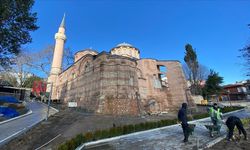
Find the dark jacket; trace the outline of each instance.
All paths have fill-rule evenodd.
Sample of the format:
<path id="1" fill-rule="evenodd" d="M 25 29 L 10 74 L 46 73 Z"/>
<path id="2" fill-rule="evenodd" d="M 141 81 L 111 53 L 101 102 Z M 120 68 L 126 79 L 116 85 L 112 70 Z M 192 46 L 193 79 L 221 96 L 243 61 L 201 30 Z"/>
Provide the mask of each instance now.
<path id="1" fill-rule="evenodd" d="M 182 124 L 187 124 L 187 120 L 188 122 L 187 117 L 187 105 L 188 104 L 184 103 L 183 102 L 182 107 L 179 111 L 178 114 L 178 120 L 182 122 Z"/>
<path id="2" fill-rule="evenodd" d="M 238 117 L 234 116 L 230 116 L 230 118 L 229 116 L 226 122 L 227 127 L 228 126 L 233 127 L 239 122 L 241 122 L 241 121 Z"/>

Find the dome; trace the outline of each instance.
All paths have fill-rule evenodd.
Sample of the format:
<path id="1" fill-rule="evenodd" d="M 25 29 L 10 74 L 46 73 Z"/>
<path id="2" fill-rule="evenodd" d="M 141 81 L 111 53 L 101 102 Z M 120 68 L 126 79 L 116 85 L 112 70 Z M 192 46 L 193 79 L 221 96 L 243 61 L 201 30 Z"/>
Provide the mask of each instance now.
<path id="1" fill-rule="evenodd" d="M 115 47 L 127 46 L 130 47 L 134 47 L 132 45 L 124 42 L 119 44 Z"/>
<path id="2" fill-rule="evenodd" d="M 126 57 L 139 59 L 140 58 L 139 54 L 140 56 L 140 51 L 136 48 L 130 44 L 124 42 L 122 43 L 121 43 L 117 45 L 115 46 L 117 47 L 112 48 L 110 52 L 113 55 L 117 55 L 124 56 Z"/>

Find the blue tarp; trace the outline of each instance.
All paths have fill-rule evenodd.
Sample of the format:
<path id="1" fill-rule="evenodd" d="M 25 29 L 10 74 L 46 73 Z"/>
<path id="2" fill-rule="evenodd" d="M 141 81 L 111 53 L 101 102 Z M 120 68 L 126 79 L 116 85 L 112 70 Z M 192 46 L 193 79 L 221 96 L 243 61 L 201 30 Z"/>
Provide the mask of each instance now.
<path id="1" fill-rule="evenodd" d="M 6 107 L 0 107 L 0 113 L 4 115 L 4 117 L 8 118 L 12 118 L 18 116 L 19 116 L 19 114 L 15 109 Z"/>
<path id="2" fill-rule="evenodd" d="M 18 101 L 15 97 L 11 96 L 0 96 L 0 102 L 13 103 L 22 103 Z"/>

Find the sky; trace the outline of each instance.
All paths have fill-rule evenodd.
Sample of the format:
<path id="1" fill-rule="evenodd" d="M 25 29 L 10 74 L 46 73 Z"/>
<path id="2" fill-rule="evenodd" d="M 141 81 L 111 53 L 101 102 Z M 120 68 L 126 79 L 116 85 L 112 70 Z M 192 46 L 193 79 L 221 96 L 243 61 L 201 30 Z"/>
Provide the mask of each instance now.
<path id="1" fill-rule="evenodd" d="M 218 72 L 220 76 L 224 77 L 224 84 L 234 83 L 241 80 L 248 79 L 245 75 L 246 71 L 243 65 L 243 59 L 238 57 L 242 54 L 238 50 L 242 48 L 250 41 L 250 30 L 246 24 L 250 24 L 250 1 L 230 0 L 223 1 L 219 0 L 215 1 L 211 0 L 195 0 L 191 1 L 181 0 L 87 0 L 36 0 L 32 10 L 33 12 L 37 12 L 38 19 L 37 24 L 40 28 L 36 31 L 31 33 L 33 41 L 26 47 L 32 51 L 39 51 L 43 49 L 47 46 L 55 44 L 54 35 L 57 31 L 62 19 L 64 13 L 66 13 L 66 32 L 67 40 L 65 46 L 70 48 L 74 52 L 88 48 L 94 49 L 98 51 L 109 51 L 118 44 L 124 42 L 129 43 L 140 50 L 141 54 L 141 58 L 152 58 L 160 60 L 178 60 L 184 63 L 185 47 L 187 43 L 191 44 L 196 51 L 199 63 Z"/>

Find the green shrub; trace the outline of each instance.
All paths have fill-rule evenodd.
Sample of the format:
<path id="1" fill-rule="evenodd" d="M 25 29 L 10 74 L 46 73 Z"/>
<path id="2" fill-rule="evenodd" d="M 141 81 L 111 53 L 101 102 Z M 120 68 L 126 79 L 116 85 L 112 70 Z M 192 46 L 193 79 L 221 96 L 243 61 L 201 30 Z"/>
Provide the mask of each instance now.
<path id="1" fill-rule="evenodd" d="M 68 150 L 73 150 L 77 147 L 76 142 L 72 139 L 70 140 L 67 142 L 66 142 L 68 146 Z"/>
<path id="2" fill-rule="evenodd" d="M 135 124 L 135 129 L 136 133 L 137 131 L 141 131 L 142 129 L 140 124 Z"/>
<path id="3" fill-rule="evenodd" d="M 98 140 L 102 138 L 102 131 L 100 130 L 96 130 L 94 133 L 94 140 Z"/>
<path id="4" fill-rule="evenodd" d="M 209 114 L 207 113 L 202 113 L 204 114 L 199 114 L 193 115 L 193 119 L 200 119 L 204 118 L 209 117 Z"/>
<path id="5" fill-rule="evenodd" d="M 166 126 L 167 124 L 166 120 L 161 120 L 161 122 L 162 126 Z"/>
<path id="6" fill-rule="evenodd" d="M 157 121 L 157 127 L 162 127 L 163 126 L 161 121 Z"/>
<path id="7" fill-rule="evenodd" d="M 116 127 L 113 127 L 109 129 L 109 135 L 110 137 L 117 136 Z"/>
<path id="8" fill-rule="evenodd" d="M 123 134 L 125 134 L 129 133 L 129 129 L 128 125 L 124 125 L 123 128 Z"/>
<path id="9" fill-rule="evenodd" d="M 77 146 L 80 145 L 80 144 L 85 142 L 85 138 L 84 138 L 83 134 L 78 134 L 74 139 L 76 143 Z"/>
<path id="10" fill-rule="evenodd" d="M 123 128 L 121 126 L 117 126 L 119 127 L 116 127 L 116 134 L 118 135 L 122 135 L 123 132 Z"/>
<path id="11" fill-rule="evenodd" d="M 65 143 L 64 143 L 58 147 L 58 150 L 68 150 L 69 149 L 67 144 Z"/>
<path id="12" fill-rule="evenodd" d="M 146 122 L 144 123 L 145 125 L 145 130 L 150 129 L 150 122 Z"/>
<path id="13" fill-rule="evenodd" d="M 101 130 L 101 139 L 111 137 L 109 135 L 109 131 L 107 130 Z"/>
<path id="14" fill-rule="evenodd" d="M 128 125 L 128 131 L 129 133 L 133 133 L 135 130 L 135 126 L 133 125 Z"/>
<path id="15" fill-rule="evenodd" d="M 222 109 L 222 113 L 225 113 L 237 110 L 242 109 L 245 107 L 235 106 L 227 106 L 223 108 Z"/>
<path id="16" fill-rule="evenodd" d="M 145 129 L 145 123 L 140 123 L 139 125 L 141 130 L 140 131 L 146 130 Z"/>
<path id="17" fill-rule="evenodd" d="M 95 138 L 94 137 L 92 132 L 87 132 L 86 134 L 85 132 L 84 138 L 86 141 L 87 142 L 91 141 Z"/>

